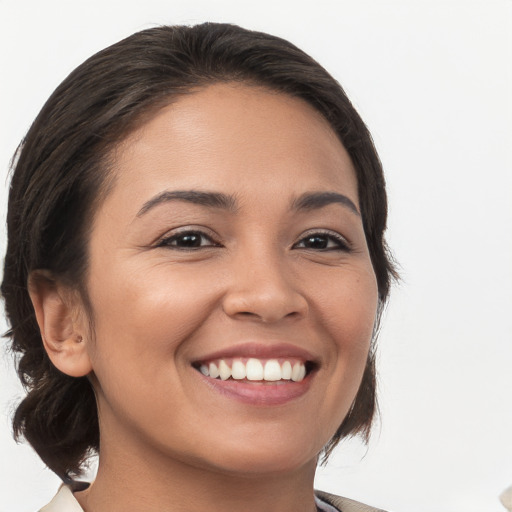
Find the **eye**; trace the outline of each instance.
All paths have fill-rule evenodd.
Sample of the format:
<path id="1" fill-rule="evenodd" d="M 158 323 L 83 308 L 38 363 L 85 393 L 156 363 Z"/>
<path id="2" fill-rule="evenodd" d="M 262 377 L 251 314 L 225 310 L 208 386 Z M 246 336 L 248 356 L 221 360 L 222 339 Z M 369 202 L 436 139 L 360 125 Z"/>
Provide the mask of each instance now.
<path id="1" fill-rule="evenodd" d="M 188 231 L 183 231 L 164 238 L 156 245 L 159 247 L 167 247 L 184 250 L 192 250 L 204 247 L 217 247 L 220 245 L 214 241 L 212 237 L 203 232 L 196 230 L 186 230 Z"/>
<path id="2" fill-rule="evenodd" d="M 301 248 L 319 251 L 342 251 L 349 252 L 351 249 L 348 241 L 344 237 L 337 233 L 333 232 L 310 232 L 295 244 L 292 248 Z"/>

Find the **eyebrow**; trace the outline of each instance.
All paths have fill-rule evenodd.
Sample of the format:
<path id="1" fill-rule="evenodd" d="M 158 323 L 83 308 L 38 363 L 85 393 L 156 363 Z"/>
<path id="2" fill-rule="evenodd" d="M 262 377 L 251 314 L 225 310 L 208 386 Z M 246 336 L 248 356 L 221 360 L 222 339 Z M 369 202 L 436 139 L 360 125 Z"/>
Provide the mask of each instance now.
<path id="1" fill-rule="evenodd" d="M 229 211 L 235 211 L 237 208 L 237 202 L 234 196 L 218 192 L 210 192 L 191 190 L 180 190 L 176 191 L 165 191 L 148 200 L 137 213 L 137 218 L 143 215 L 153 208 L 161 204 L 173 201 L 183 201 L 211 208 L 216 208 Z M 312 192 L 303 194 L 292 201 L 291 208 L 297 211 L 306 210 L 320 209 L 331 204 L 340 204 L 346 207 L 358 216 L 361 216 L 353 200 L 342 194 L 334 192 Z"/>
<path id="2" fill-rule="evenodd" d="M 314 192 L 312 193 L 306 193 L 300 196 L 293 201 L 292 208 L 296 210 L 308 210 L 319 209 L 332 204 L 340 204 L 346 207 L 358 216 L 360 216 L 360 213 L 352 200 L 345 195 L 334 192 Z"/>
<path id="3" fill-rule="evenodd" d="M 190 190 L 184 190 L 180 191 L 165 191 L 157 195 L 146 202 L 144 204 L 137 214 L 138 218 L 153 208 L 160 204 L 172 201 L 183 201 L 211 208 L 217 208 L 232 211 L 236 209 L 236 200 L 233 196 L 215 192 L 209 192 Z"/>

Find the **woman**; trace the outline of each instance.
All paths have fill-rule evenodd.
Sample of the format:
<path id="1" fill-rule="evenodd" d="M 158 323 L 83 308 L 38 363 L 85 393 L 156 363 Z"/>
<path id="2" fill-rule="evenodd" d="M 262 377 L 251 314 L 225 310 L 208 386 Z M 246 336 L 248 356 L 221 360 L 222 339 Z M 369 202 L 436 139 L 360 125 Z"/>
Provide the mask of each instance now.
<path id="1" fill-rule="evenodd" d="M 318 457 L 326 457 L 343 437 L 359 434 L 367 438 L 375 409 L 375 369 L 372 343 L 393 271 L 385 247 L 386 197 L 381 166 L 366 127 L 335 80 L 313 60 L 285 40 L 228 25 L 206 24 L 193 27 L 160 27 L 137 33 L 88 59 L 61 84 L 43 108 L 18 151 L 9 197 L 8 243 L 2 287 L 14 350 L 20 354 L 19 373 L 29 392 L 14 414 L 15 433 L 24 436 L 66 484 L 44 511 L 189 510 L 299 511 L 326 510 L 376 510 L 345 499 L 312 491 Z M 88 455 L 99 452 L 99 470 L 91 486 L 74 483 Z"/>

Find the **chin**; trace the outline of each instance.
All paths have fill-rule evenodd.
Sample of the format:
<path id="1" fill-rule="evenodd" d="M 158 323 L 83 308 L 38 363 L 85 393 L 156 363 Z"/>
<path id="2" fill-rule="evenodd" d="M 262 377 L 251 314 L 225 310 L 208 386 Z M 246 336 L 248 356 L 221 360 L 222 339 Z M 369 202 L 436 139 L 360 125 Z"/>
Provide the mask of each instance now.
<path id="1" fill-rule="evenodd" d="M 223 451 L 222 458 L 219 457 L 214 463 L 218 470 L 231 474 L 244 475 L 250 477 L 256 477 L 260 475 L 292 473 L 310 465 L 315 468 L 318 457 L 318 452 L 311 450 L 311 443 L 305 448 L 299 448 L 300 444 L 287 446 L 283 442 L 279 443 L 276 439 L 276 442 L 266 446 L 262 446 L 255 443 L 247 442 L 242 445 L 237 447 L 233 447 L 228 451 Z"/>

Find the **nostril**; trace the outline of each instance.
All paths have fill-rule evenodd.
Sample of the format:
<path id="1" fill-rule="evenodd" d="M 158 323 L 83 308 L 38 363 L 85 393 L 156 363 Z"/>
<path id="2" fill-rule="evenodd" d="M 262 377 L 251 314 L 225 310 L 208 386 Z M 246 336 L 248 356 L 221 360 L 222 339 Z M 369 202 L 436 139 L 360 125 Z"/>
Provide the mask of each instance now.
<path id="1" fill-rule="evenodd" d="M 236 317 L 237 316 L 248 318 L 256 318 L 259 316 L 255 313 L 253 313 L 249 311 L 243 311 L 236 313 Z"/>

